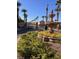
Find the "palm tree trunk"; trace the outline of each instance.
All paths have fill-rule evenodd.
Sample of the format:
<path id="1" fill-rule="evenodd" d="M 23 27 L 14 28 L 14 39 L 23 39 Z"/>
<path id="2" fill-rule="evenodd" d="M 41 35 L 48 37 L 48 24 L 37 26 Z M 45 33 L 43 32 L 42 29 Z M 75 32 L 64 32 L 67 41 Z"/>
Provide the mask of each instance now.
<path id="1" fill-rule="evenodd" d="M 57 22 L 59 19 L 59 12 L 57 10 Z"/>

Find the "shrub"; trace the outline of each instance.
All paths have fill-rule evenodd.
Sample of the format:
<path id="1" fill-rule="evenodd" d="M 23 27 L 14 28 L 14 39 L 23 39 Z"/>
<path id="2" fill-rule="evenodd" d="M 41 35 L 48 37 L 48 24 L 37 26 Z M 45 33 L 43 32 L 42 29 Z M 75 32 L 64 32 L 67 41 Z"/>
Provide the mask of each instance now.
<path id="1" fill-rule="evenodd" d="M 27 34 L 22 36 L 18 43 L 17 48 L 19 54 L 24 57 L 30 59 L 31 57 L 31 59 L 35 58 L 40 59 L 50 59 L 54 58 L 55 53 L 55 49 L 54 51 L 53 49 L 49 47 L 49 44 L 43 42 L 37 38 L 37 34 L 39 33 L 36 32 L 28 32 Z"/>
<path id="2" fill-rule="evenodd" d="M 41 36 L 44 36 L 54 38 L 58 38 L 56 39 L 61 38 L 61 33 L 51 33 L 48 31 L 41 31 L 37 33 Z"/>

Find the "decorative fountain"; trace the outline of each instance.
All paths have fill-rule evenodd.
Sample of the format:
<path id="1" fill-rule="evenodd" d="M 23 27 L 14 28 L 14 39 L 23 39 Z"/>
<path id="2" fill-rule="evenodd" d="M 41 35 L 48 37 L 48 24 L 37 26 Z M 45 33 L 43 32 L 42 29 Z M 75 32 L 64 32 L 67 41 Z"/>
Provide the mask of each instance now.
<path id="1" fill-rule="evenodd" d="M 55 32 L 54 29 L 54 24 L 55 26 L 53 19 L 55 15 L 53 12 L 53 9 L 49 15 L 50 18 L 48 26 L 49 30 L 42 31 L 38 32 L 38 37 L 44 39 L 42 40 L 47 42 L 51 40 L 54 41 L 52 40 L 60 39 L 61 36 L 59 32 Z M 59 24 L 56 24 L 56 30 L 59 31 Z"/>
<path id="2" fill-rule="evenodd" d="M 56 15 L 53 13 L 53 9 L 52 11 L 49 15 L 50 19 L 50 23 L 48 25 L 50 34 L 51 33 L 53 33 L 53 17 Z"/>
<path id="3" fill-rule="evenodd" d="M 60 29 L 59 31 L 60 27 L 60 24 L 57 24 L 56 27 L 56 32 L 60 32 Z"/>

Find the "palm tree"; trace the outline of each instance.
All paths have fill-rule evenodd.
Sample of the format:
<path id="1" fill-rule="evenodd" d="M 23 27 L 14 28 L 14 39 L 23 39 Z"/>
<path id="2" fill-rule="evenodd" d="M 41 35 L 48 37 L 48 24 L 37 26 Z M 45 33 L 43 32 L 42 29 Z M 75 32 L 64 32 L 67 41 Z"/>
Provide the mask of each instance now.
<path id="1" fill-rule="evenodd" d="M 48 5 L 47 3 L 46 10 L 46 23 L 48 19 Z"/>
<path id="2" fill-rule="evenodd" d="M 55 21 L 58 21 L 59 17 L 59 13 L 61 10 L 61 0 L 57 0 L 56 2 L 57 8 L 56 7 L 57 15 L 57 20 Z"/>
<path id="3" fill-rule="evenodd" d="M 19 8 L 21 5 L 21 3 L 19 2 L 17 2 L 17 17 L 19 20 Z"/>
<path id="4" fill-rule="evenodd" d="M 56 5 L 61 4 L 61 0 L 57 0 L 56 3 Z"/>
<path id="5" fill-rule="evenodd" d="M 23 15 L 24 15 L 25 25 L 27 29 L 27 13 L 26 15 L 27 10 L 26 9 L 22 9 Z"/>
<path id="6" fill-rule="evenodd" d="M 44 18 L 47 18 L 47 16 L 44 16 Z M 47 24 L 47 19 L 46 22 Z"/>
<path id="7" fill-rule="evenodd" d="M 23 14 L 24 12 L 24 20 L 27 21 L 27 13 L 26 15 L 27 10 L 23 9 L 22 10 Z"/>
<path id="8" fill-rule="evenodd" d="M 46 19 L 45 30 L 49 29 L 48 28 L 47 23 L 47 21 Z M 48 16 L 45 16 L 43 17 L 47 19 L 47 17 Z"/>
<path id="9" fill-rule="evenodd" d="M 44 16 L 42 16 L 43 20 L 44 22 Z"/>
<path id="10" fill-rule="evenodd" d="M 17 2 L 17 27 L 19 27 L 20 18 L 19 17 L 19 8 L 21 5 L 21 3 L 19 2 Z"/>
<path id="11" fill-rule="evenodd" d="M 61 0 L 57 0 L 56 3 L 57 9 L 56 7 L 57 15 L 57 20 L 56 21 L 60 20 L 59 19 L 59 14 L 61 11 Z M 59 31 L 60 26 L 59 25 L 61 24 L 57 24 L 56 26 L 56 30 Z"/>

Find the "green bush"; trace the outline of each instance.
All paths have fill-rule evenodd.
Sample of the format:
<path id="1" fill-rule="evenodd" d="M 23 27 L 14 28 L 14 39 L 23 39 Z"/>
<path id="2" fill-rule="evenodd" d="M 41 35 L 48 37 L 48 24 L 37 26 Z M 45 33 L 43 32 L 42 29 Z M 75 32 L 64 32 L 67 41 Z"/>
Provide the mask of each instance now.
<path id="1" fill-rule="evenodd" d="M 28 32 L 27 34 L 22 36 L 20 40 L 18 41 L 17 48 L 19 54 L 24 57 L 30 59 L 37 59 L 35 58 L 40 59 L 53 59 L 55 56 L 55 52 L 56 54 L 55 50 L 54 50 L 48 46 L 50 45 L 48 44 L 43 42 L 39 39 L 37 38 L 37 34 L 39 33 L 36 32 Z"/>
<path id="2" fill-rule="evenodd" d="M 42 37 L 43 36 L 54 38 L 59 39 L 61 38 L 61 33 L 51 33 L 48 31 L 41 31 L 37 33 Z"/>

